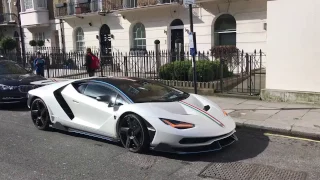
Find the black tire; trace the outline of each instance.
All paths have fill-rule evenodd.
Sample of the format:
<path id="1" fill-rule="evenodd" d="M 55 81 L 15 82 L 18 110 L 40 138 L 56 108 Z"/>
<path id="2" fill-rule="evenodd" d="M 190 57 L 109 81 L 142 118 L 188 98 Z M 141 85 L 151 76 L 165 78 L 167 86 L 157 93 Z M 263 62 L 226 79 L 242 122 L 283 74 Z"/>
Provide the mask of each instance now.
<path id="1" fill-rule="evenodd" d="M 47 130 L 49 129 L 50 121 L 50 117 L 48 109 L 44 101 L 40 98 L 36 98 L 31 104 L 31 108 L 30 106 L 31 112 L 31 118 L 33 122 L 37 129 L 42 130 Z"/>
<path id="2" fill-rule="evenodd" d="M 148 151 L 150 146 L 150 140 L 147 128 L 142 118 L 135 114 L 128 114 L 120 120 L 118 128 L 118 135 L 123 146 L 131 152 L 136 153 L 142 153 Z"/>

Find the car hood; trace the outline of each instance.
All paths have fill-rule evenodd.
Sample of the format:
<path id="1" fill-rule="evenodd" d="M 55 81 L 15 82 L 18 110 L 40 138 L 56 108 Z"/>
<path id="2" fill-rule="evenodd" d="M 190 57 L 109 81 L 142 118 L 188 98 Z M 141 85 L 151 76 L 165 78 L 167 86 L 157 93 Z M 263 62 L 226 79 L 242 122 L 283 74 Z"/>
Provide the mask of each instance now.
<path id="1" fill-rule="evenodd" d="M 9 85 L 25 85 L 32 84 L 32 82 L 42 81 L 47 79 L 41 76 L 40 76 L 33 74 L 10 74 L 6 75 L 0 75 L 0 84 Z"/>
<path id="2" fill-rule="evenodd" d="M 228 132 L 235 128 L 235 123 L 230 116 L 224 114 L 224 112 L 217 104 L 202 96 L 194 94 L 190 94 L 188 98 L 184 100 L 176 102 L 171 102 L 161 103 L 157 102 L 153 103 L 143 103 L 139 104 L 139 108 L 143 108 L 145 112 L 147 109 L 148 115 L 155 117 L 181 121 L 194 124 L 197 126 L 201 126 L 202 128 L 212 132 L 212 126 L 222 130 L 222 132 Z M 204 106 L 208 106 L 210 108 L 207 110 L 205 110 Z"/>

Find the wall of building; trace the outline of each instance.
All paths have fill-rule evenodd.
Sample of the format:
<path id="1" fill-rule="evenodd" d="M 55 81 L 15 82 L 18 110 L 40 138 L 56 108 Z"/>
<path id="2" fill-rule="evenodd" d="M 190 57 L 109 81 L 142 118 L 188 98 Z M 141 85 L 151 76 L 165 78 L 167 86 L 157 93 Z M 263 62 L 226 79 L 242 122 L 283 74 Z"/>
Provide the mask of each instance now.
<path id="1" fill-rule="evenodd" d="M 96 39 L 96 35 L 99 35 L 99 30 L 102 24 L 108 24 L 114 37 L 112 41 L 113 51 L 117 51 L 126 52 L 130 50 L 130 41 L 131 35 L 130 31 L 133 25 L 137 22 L 143 23 L 146 29 L 146 38 L 147 50 L 154 50 L 154 40 L 159 39 L 161 43 L 161 49 L 168 49 L 170 46 L 170 23 L 175 19 L 182 19 L 185 29 L 190 30 L 188 9 L 183 6 L 178 5 L 158 8 L 147 8 L 143 10 L 126 12 L 121 15 L 94 16 L 86 17 L 83 19 L 78 18 L 66 19 L 64 24 L 65 30 L 65 40 L 67 50 L 75 50 L 74 37 L 74 31 L 78 26 L 83 29 L 85 37 L 85 46 L 98 48 L 100 42 Z M 267 4 L 266 0 L 257 0 L 247 1 L 242 0 L 230 4 L 224 3 L 207 2 L 200 4 L 198 8 L 194 8 L 194 30 L 197 34 L 197 38 L 198 50 L 207 51 L 212 47 L 214 40 L 212 30 L 215 19 L 222 14 L 228 13 L 234 16 L 237 22 L 237 44 L 238 48 L 243 49 L 248 52 L 252 52 L 256 49 L 261 49 L 266 52 L 266 32 L 264 29 L 264 24 L 266 21 L 266 12 Z M 186 31 L 184 35 L 185 46 L 188 50 L 188 35 Z M 91 21 L 92 26 L 88 26 Z"/>
<path id="2" fill-rule="evenodd" d="M 320 47 L 319 49 L 320 29 L 319 15 L 320 1 L 318 0 L 278 0 L 276 1 L 268 1 L 268 34 L 267 45 L 268 57 L 266 77 L 266 89 L 272 89 L 294 91 L 309 91 L 320 92 L 320 86 L 319 71 L 320 63 L 319 59 Z"/>
<path id="3" fill-rule="evenodd" d="M 57 21 L 59 20 L 50 20 L 50 26 L 40 27 L 38 27 L 24 28 L 25 39 L 25 43 L 26 51 L 28 52 L 33 51 L 36 49 L 29 45 L 29 41 L 34 40 L 34 34 L 37 33 L 42 33 L 43 31 L 44 35 L 45 47 L 55 47 L 59 46 L 59 42 L 56 43 L 54 34 L 56 30 L 60 30 L 58 29 L 58 25 Z"/>

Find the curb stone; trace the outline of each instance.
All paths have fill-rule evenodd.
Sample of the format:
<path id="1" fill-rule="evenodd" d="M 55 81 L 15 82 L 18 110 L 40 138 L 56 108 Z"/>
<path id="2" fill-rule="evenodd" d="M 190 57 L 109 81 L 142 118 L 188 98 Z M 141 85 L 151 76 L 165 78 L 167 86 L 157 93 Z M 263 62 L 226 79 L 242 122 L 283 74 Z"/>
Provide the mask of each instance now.
<path id="1" fill-rule="evenodd" d="M 241 119 L 237 118 L 233 118 L 233 119 L 236 123 L 237 128 L 243 128 L 241 127 L 247 128 L 264 131 L 265 132 L 276 133 L 282 135 L 293 136 L 302 138 L 306 138 L 316 140 L 320 140 L 320 128 L 319 131 L 313 130 L 310 128 L 300 127 L 296 126 L 292 126 L 290 129 L 286 128 L 267 126 L 260 125 L 251 123 L 248 123 L 248 120 Z"/>

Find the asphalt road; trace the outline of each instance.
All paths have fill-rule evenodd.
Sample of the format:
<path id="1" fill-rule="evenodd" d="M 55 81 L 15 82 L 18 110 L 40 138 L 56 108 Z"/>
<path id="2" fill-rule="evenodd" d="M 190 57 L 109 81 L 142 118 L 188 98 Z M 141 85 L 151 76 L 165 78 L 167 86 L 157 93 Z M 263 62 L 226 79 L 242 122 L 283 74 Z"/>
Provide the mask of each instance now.
<path id="1" fill-rule="evenodd" d="M 44 132 L 36 129 L 33 125 L 28 111 L 16 108 L 12 110 L 0 110 L 0 180 L 31 180 L 38 179 L 49 180 L 53 179 L 84 180 L 128 179 L 132 180 L 153 179 L 183 179 L 188 180 L 211 179 L 205 176 L 218 175 L 227 179 L 293 179 L 320 179 L 320 143 L 283 137 L 267 136 L 260 132 L 247 129 L 238 129 L 237 134 L 239 138 L 238 142 L 222 151 L 195 155 L 173 155 L 162 153 L 151 152 L 145 155 L 129 153 L 125 149 L 118 145 L 97 139 L 55 131 Z"/>

